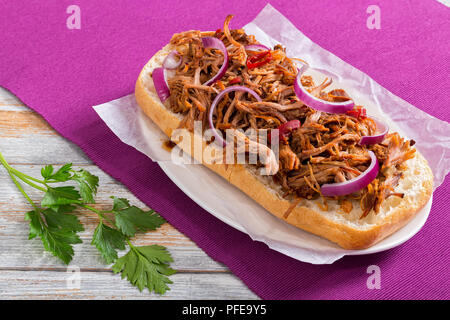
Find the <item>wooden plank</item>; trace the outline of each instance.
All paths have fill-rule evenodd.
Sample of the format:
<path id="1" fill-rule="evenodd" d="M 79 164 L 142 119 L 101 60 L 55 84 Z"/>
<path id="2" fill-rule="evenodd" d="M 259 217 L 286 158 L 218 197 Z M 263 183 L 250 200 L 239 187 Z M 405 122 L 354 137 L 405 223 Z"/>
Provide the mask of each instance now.
<path id="1" fill-rule="evenodd" d="M 111 206 L 111 201 L 110 196 L 127 197 L 134 204 L 144 208 L 144 204 L 137 199 L 127 188 L 120 183 L 116 181 L 97 167 L 93 165 L 78 166 L 74 165 L 74 169 L 83 168 L 98 176 L 100 185 L 98 189 L 98 193 L 96 197 L 97 204 L 94 206 L 100 209 L 105 209 Z M 18 211 L 13 208 L 22 205 L 27 205 L 20 193 L 10 179 L 6 171 L 3 167 L 0 167 L 0 178 L 2 182 L 0 185 L 0 206 L 7 211 Z M 12 166 L 25 174 L 38 178 L 41 176 L 40 171 L 43 165 L 16 165 L 18 164 Z M 33 188 L 29 187 L 25 185 L 27 192 L 33 199 L 38 200 L 42 198 L 42 192 Z M 57 165 L 54 170 L 59 168 Z M 24 208 L 20 208 L 19 211 L 23 209 Z"/>
<path id="2" fill-rule="evenodd" d="M 113 179 L 96 166 L 94 165 L 74 165 L 74 169 L 83 168 L 98 176 L 100 185 L 96 199 L 100 208 L 102 203 L 110 203 L 111 199 L 108 197 L 112 195 L 121 196 L 129 195 L 132 202 L 138 202 L 140 206 L 142 204 L 135 196 L 131 194 L 125 186 Z M 0 205 L 3 204 L 2 199 L 6 199 L 7 201 L 15 195 L 17 190 L 14 184 L 10 180 L 6 171 L 3 167 L 0 167 L 0 177 L 5 183 L 0 183 Z M 28 175 L 38 178 L 41 176 L 40 171 L 44 165 L 22 165 L 16 164 L 12 166 L 22 172 Z M 26 190 L 30 192 L 30 196 L 34 196 L 39 197 L 43 192 L 31 188 Z M 22 199 L 12 199 L 15 204 L 23 203 Z M 59 168 L 59 166 L 55 166 L 55 170 Z M 5 158 L 11 158 L 6 155 L 5 154 Z M 8 203 L 4 203 L 4 205 L 8 205 Z"/>
<path id="3" fill-rule="evenodd" d="M 0 87 L 0 110 L 16 111 L 24 111 L 29 110 L 18 98 L 7 90 L 2 87 Z"/>
<path id="4" fill-rule="evenodd" d="M 59 136 L 41 136 L 37 135 L 24 137 L 26 138 L 6 137 L 0 132 L 0 150 L 10 164 L 61 164 L 69 162 L 76 164 L 89 164 L 93 162 L 79 149 L 79 147 Z"/>
<path id="5" fill-rule="evenodd" d="M 27 269 L 39 268 L 47 270 L 59 270 L 66 267 L 65 265 L 49 253 L 44 251 L 43 247 L 39 239 L 28 240 L 28 225 L 25 221 L 16 223 L 5 223 L 6 219 L 0 218 L 0 269 L 12 269 L 16 268 Z M 132 242 L 138 245 L 143 245 L 158 244 L 166 246 L 174 259 L 172 267 L 178 270 L 202 272 L 229 272 L 226 267 L 210 258 L 200 249 L 193 243 L 182 235 L 177 233 L 170 225 L 166 224 L 160 230 L 139 235 Z M 74 258 L 71 264 L 82 268 L 96 270 L 109 270 L 110 266 L 106 265 L 95 247 L 90 244 L 93 232 L 94 225 L 85 225 L 86 231 L 80 234 L 83 243 L 74 246 L 75 252 Z M 126 251 L 121 251 L 119 255 L 123 255 Z"/>
<path id="6" fill-rule="evenodd" d="M 174 283 L 170 286 L 171 290 L 162 295 L 151 294 L 147 291 L 140 292 L 127 281 L 120 279 L 120 275 L 115 275 L 111 272 L 99 272 L 81 271 L 80 276 L 79 289 L 74 281 L 74 273 L 68 272 L 42 271 L 0 271 L 0 299 L 120 299 L 227 299 L 258 299 L 258 297 L 247 288 L 236 278 L 230 274 L 215 274 L 178 273 L 170 277 Z"/>
<path id="7" fill-rule="evenodd" d="M 58 135 L 45 120 L 41 116 L 34 112 L 30 110 L 18 111 L 10 111 L 0 110 L 0 134 L 4 137 L 22 137 L 30 135 L 36 135 L 53 136 Z"/>
<path id="8" fill-rule="evenodd" d="M 42 164 L 61 163 L 72 162 L 78 164 L 91 164 L 92 162 L 77 146 L 57 134 L 41 116 L 26 107 L 18 100 L 11 96 L 4 97 L 0 90 L 0 150 L 7 159 L 13 159 L 12 163 Z"/>
<path id="9" fill-rule="evenodd" d="M 42 244 L 39 239 L 28 240 L 28 225 L 25 221 L 16 223 L 7 222 L 0 216 L 0 270 L 9 270 L 18 268 L 22 270 L 31 269 L 58 270 L 65 269 L 65 265 L 49 253 L 44 251 Z M 146 233 L 145 235 L 139 235 L 131 241 L 137 245 L 144 245 L 157 244 L 166 246 L 172 255 L 174 262 L 170 265 L 176 270 L 200 272 L 228 272 L 227 268 L 209 257 L 193 243 L 182 235 L 172 232 L 176 230 L 167 224 L 158 231 Z M 90 244 L 93 232 L 94 225 L 85 225 L 86 231 L 80 234 L 83 243 L 74 246 L 75 252 L 74 258 L 70 264 L 72 266 L 77 266 L 89 270 L 99 270 L 103 271 L 110 270 L 110 265 L 105 264 L 96 248 Z M 120 255 L 125 254 L 125 251 L 121 251 Z"/>

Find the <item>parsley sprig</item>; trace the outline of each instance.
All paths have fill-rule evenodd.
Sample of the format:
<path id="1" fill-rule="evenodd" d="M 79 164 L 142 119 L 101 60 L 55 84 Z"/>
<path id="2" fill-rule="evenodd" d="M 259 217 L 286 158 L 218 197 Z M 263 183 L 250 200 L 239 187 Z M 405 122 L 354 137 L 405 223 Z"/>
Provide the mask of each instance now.
<path id="1" fill-rule="evenodd" d="M 166 222 L 158 213 L 153 210 L 146 211 L 131 205 L 127 199 L 111 196 L 113 207 L 109 210 L 99 210 L 91 206 L 95 201 L 95 197 L 99 184 L 99 178 L 84 169 L 75 170 L 71 163 L 65 164 L 57 170 L 51 165 L 44 166 L 41 170 L 42 178 L 38 179 L 25 174 L 10 166 L 0 152 L 0 162 L 7 172 L 18 189 L 31 205 L 33 209 L 25 214 L 25 220 L 29 221 L 29 239 L 40 238 L 46 251 L 50 252 L 66 264 L 70 263 L 74 255 L 73 245 L 83 242 L 77 234 L 85 230 L 79 219 L 73 213 L 79 208 L 87 209 L 97 214 L 98 218 L 98 224 L 94 232 L 91 244 L 97 248 L 106 263 L 114 263 L 112 269 L 114 273 L 121 273 L 122 278 L 126 278 L 141 291 L 146 288 L 151 292 L 164 294 L 172 282 L 168 277 L 176 272 L 169 266 L 173 259 L 165 247 L 157 245 L 141 246 L 134 246 L 130 239 L 139 232 L 154 231 Z M 22 183 L 45 193 L 39 204 L 32 200 L 23 188 Z M 119 259 L 117 251 L 126 249 L 128 244 L 129 251 Z"/>

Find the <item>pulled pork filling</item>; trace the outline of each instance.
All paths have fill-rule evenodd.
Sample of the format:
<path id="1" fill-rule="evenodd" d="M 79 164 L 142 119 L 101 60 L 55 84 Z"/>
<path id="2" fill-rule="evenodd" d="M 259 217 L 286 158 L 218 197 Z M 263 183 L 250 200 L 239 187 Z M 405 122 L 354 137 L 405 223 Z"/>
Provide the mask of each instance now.
<path id="1" fill-rule="evenodd" d="M 228 16 L 222 30 L 211 32 L 191 31 L 175 34 L 170 42 L 182 56 L 182 62 L 168 81 L 170 92 L 169 107 L 173 112 L 185 115 L 179 126 L 193 131 L 195 121 L 203 121 L 203 128 L 208 128 L 208 112 L 214 99 L 219 92 L 232 85 L 242 85 L 254 90 L 263 100 L 257 103 L 251 94 L 236 91 L 226 94 L 216 107 L 213 116 L 214 125 L 219 130 L 234 129 L 274 129 L 291 120 L 300 120 L 301 127 L 293 130 L 289 138 L 280 142 L 279 153 L 279 170 L 273 177 L 274 181 L 282 187 L 285 196 L 297 203 L 298 199 L 315 199 L 322 196 L 320 192 L 321 185 L 328 183 L 342 182 L 355 178 L 369 167 L 371 161 L 367 150 L 372 150 L 380 162 L 381 168 L 377 177 L 364 189 L 350 195 L 331 197 L 337 200 L 344 212 L 350 212 L 353 208 L 351 200 L 359 200 L 363 212 L 361 218 L 365 217 L 373 210 L 378 214 L 382 201 L 391 196 L 403 197 L 403 194 L 395 192 L 395 188 L 401 178 L 405 169 L 404 162 L 414 157 L 413 140 L 406 141 L 395 132 L 386 135 L 382 143 L 367 146 L 358 144 L 360 137 L 376 133 L 376 123 L 365 115 L 363 107 L 357 106 L 347 114 L 333 114 L 316 111 L 302 103 L 297 97 L 294 91 L 294 84 L 298 71 L 293 58 L 288 58 L 283 47 L 278 45 L 266 53 L 246 50 L 245 46 L 259 43 L 252 36 L 246 34 L 242 29 L 230 30 L 228 26 L 232 16 Z M 332 82 L 326 80 L 317 86 L 311 76 L 302 76 L 301 83 L 313 95 L 327 101 L 340 102 L 352 99 L 343 89 L 325 90 Z M 224 59 L 221 50 L 203 47 L 201 38 L 206 36 L 215 37 L 224 42 L 229 56 L 229 65 L 224 77 L 209 86 L 202 85 L 218 73 Z M 327 210 L 326 197 L 322 197 L 325 205 L 323 210 Z"/>

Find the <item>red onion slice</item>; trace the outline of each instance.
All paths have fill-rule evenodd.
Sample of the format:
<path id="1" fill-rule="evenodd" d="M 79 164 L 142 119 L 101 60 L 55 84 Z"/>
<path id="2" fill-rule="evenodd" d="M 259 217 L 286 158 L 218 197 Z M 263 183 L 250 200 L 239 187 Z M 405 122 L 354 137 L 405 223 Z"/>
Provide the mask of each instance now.
<path id="1" fill-rule="evenodd" d="M 224 44 L 220 39 L 212 37 L 205 37 L 203 38 L 202 39 L 202 43 L 205 49 L 206 48 L 212 48 L 220 50 L 223 53 L 224 59 L 223 63 L 217 74 L 209 80 L 202 85 L 210 85 L 221 79 L 225 74 L 228 67 L 228 53 L 226 48 Z"/>
<path id="2" fill-rule="evenodd" d="M 359 144 L 362 145 L 370 145 L 380 143 L 383 141 L 385 136 L 388 132 L 389 128 L 385 123 L 378 119 L 374 117 L 371 117 L 375 122 L 377 126 L 377 131 L 380 131 L 374 135 L 370 136 L 364 136 L 360 139 Z"/>
<path id="3" fill-rule="evenodd" d="M 271 49 L 266 46 L 261 44 L 254 44 L 250 45 L 244 46 L 245 50 L 254 51 L 266 51 Z"/>
<path id="4" fill-rule="evenodd" d="M 316 97 L 311 94 L 305 89 L 301 83 L 301 76 L 308 67 L 302 67 L 299 71 L 295 82 L 294 83 L 294 90 L 298 98 L 304 103 L 308 106 L 316 110 L 331 113 L 345 113 L 350 110 L 352 110 L 354 106 L 354 102 L 351 100 L 343 102 L 332 102 L 326 101 Z"/>
<path id="5" fill-rule="evenodd" d="M 282 124 L 278 127 L 280 140 L 281 139 L 283 140 L 287 140 L 292 131 L 301 127 L 301 123 L 298 119 L 294 119 Z"/>
<path id="6" fill-rule="evenodd" d="M 162 65 L 164 69 L 172 70 L 177 68 L 182 62 L 182 57 L 175 49 L 168 54 L 164 60 Z M 178 56 L 178 60 L 174 57 L 177 56 Z"/>
<path id="7" fill-rule="evenodd" d="M 160 99 L 163 103 L 168 99 L 170 95 L 170 91 L 165 79 L 164 69 L 160 67 L 161 68 L 155 68 L 152 73 L 153 82 L 154 82 L 155 89 Z"/>
<path id="8" fill-rule="evenodd" d="M 218 133 L 214 126 L 213 121 L 213 113 L 217 105 L 223 97 L 226 94 L 233 91 L 243 91 L 251 94 L 258 102 L 262 101 L 262 100 L 257 93 L 250 89 L 244 86 L 230 86 L 225 89 L 218 94 L 212 103 L 210 110 L 209 109 L 208 119 L 211 130 L 212 130 L 215 137 L 215 141 L 222 143 L 223 146 L 227 145 L 226 144 L 225 140 L 222 138 L 221 134 Z"/>
<path id="9" fill-rule="evenodd" d="M 323 196 L 338 196 L 350 194 L 354 192 L 358 191 L 362 189 L 371 183 L 376 177 L 379 171 L 379 163 L 377 158 L 372 151 L 368 151 L 371 159 L 371 163 L 368 169 L 355 178 L 344 182 L 331 184 L 325 184 L 321 186 L 321 192 Z"/>

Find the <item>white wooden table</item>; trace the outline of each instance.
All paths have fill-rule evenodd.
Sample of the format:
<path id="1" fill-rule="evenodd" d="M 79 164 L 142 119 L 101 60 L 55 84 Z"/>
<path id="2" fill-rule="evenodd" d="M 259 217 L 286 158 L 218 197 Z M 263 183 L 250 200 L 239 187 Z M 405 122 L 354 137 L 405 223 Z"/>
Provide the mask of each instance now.
<path id="1" fill-rule="evenodd" d="M 96 248 L 89 244 L 97 221 L 96 216 L 88 211 L 80 211 L 78 215 L 86 230 L 80 235 L 84 243 L 75 245 L 75 255 L 69 269 L 50 254 L 44 252 L 43 247 L 39 239 L 28 240 L 28 222 L 24 221 L 24 213 L 30 210 L 30 206 L 15 187 L 4 169 L 0 166 L 0 299 L 243 299 L 255 299 L 259 298 L 223 265 L 212 260 L 189 239 L 167 223 L 157 231 L 138 236 L 136 240 L 137 245 L 160 244 L 168 247 L 175 261 L 170 265 L 179 272 L 172 276 L 171 290 L 162 296 L 139 291 L 125 280 L 112 273 L 110 266 L 104 264 Z M 38 177 L 42 166 L 46 164 L 60 165 L 71 161 L 75 167 L 83 167 L 100 177 L 100 185 L 96 208 L 110 207 L 110 195 L 129 198 L 134 205 L 144 208 L 143 204 L 121 184 L 110 177 L 91 162 L 77 146 L 61 137 L 37 114 L 25 106 L 12 94 L 0 87 L 0 150 L 10 164 L 25 173 Z M 73 285 L 73 270 L 81 270 L 79 286 Z M 26 188 L 33 199 L 40 200 L 42 196 L 41 192 Z"/>

